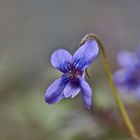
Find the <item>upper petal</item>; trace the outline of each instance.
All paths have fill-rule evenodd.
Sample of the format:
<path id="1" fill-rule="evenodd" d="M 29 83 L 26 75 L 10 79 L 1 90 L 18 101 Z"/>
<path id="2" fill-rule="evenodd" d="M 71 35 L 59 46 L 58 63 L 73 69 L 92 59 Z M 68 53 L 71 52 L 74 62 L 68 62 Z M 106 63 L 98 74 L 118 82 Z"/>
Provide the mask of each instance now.
<path id="1" fill-rule="evenodd" d="M 80 91 L 81 90 L 78 84 L 74 82 L 70 81 L 69 81 L 66 86 L 64 90 L 64 94 L 65 98 L 72 97 L 70 98 L 74 98 Z"/>
<path id="2" fill-rule="evenodd" d="M 58 49 L 60 50 L 57 50 L 52 54 L 51 59 L 51 63 L 54 67 L 62 72 L 67 72 L 68 70 L 68 66 L 71 61 L 72 57 L 72 55 L 67 51 L 63 49 Z"/>
<path id="3" fill-rule="evenodd" d="M 84 103 L 88 110 L 90 110 L 92 105 L 92 91 L 89 85 L 83 78 L 79 78 L 80 85 L 81 87 L 82 95 Z"/>
<path id="4" fill-rule="evenodd" d="M 49 104 L 53 104 L 59 102 L 62 98 L 63 100 L 64 96 L 63 91 L 68 81 L 68 80 L 64 74 L 63 76 L 62 76 L 53 82 L 46 91 L 45 94 L 45 101 Z"/>
<path id="5" fill-rule="evenodd" d="M 91 64 L 98 54 L 99 50 L 99 48 L 97 42 L 94 40 L 87 40 L 75 53 L 73 56 L 73 62 L 76 68 L 82 69 L 82 70 L 86 68 Z"/>
<path id="6" fill-rule="evenodd" d="M 132 52 L 124 51 L 120 51 L 117 56 L 117 60 L 120 66 L 122 67 L 129 68 L 133 68 L 134 65 L 137 64 L 137 60 L 138 62 L 136 54 Z"/>

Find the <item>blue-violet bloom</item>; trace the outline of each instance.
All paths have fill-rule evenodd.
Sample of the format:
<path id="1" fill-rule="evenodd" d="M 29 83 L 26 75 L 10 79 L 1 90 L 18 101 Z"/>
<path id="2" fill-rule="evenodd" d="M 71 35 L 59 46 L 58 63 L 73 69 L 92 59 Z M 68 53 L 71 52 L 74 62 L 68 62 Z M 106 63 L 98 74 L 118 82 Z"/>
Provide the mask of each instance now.
<path id="1" fill-rule="evenodd" d="M 91 109 L 92 103 L 92 91 L 89 85 L 85 80 L 84 78 L 84 74 L 89 65 L 92 63 L 98 54 L 99 50 L 98 45 L 95 40 L 89 39 L 87 39 L 74 54 L 73 56 L 67 51 L 64 49 L 59 49 L 54 52 L 51 57 L 51 63 L 53 67 L 54 67 L 63 73 L 62 75 L 49 86 L 45 93 L 45 100 L 48 104 L 52 104 L 56 103 L 65 98 L 74 98 L 81 90 L 82 94 L 83 101 L 87 109 Z"/>
<path id="2" fill-rule="evenodd" d="M 126 89 L 128 91 L 135 91 L 140 98 L 140 49 L 138 49 L 138 50 L 135 54 L 134 52 L 122 51 L 119 52 L 117 58 L 118 62 L 121 67 L 121 69 L 115 72 L 114 76 L 114 80 L 117 86 L 122 89 Z"/>

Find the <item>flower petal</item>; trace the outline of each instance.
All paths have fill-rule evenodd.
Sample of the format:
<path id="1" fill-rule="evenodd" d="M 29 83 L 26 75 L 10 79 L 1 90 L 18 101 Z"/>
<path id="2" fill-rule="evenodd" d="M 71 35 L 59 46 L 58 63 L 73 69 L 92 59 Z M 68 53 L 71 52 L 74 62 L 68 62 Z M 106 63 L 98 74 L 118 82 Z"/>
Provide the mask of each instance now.
<path id="1" fill-rule="evenodd" d="M 135 70 L 131 70 L 127 69 L 129 70 L 121 69 L 123 70 L 118 70 L 114 75 L 114 80 L 117 86 L 122 87 L 120 88 L 125 88 L 129 90 L 136 90 L 140 85 L 139 77 L 138 76 L 140 75 L 137 75 L 137 71 L 134 69 Z"/>
<path id="2" fill-rule="evenodd" d="M 79 78 L 79 80 L 81 88 L 82 93 L 83 101 L 88 110 L 90 110 L 92 105 L 92 91 L 89 85 L 83 78 Z"/>
<path id="3" fill-rule="evenodd" d="M 49 104 L 53 104 L 58 102 L 64 98 L 63 91 L 68 81 L 68 80 L 65 75 L 62 75 L 62 76 L 53 82 L 49 87 L 45 93 L 45 101 Z"/>
<path id="4" fill-rule="evenodd" d="M 98 54 L 99 50 L 98 44 L 97 44 L 95 40 L 87 40 L 75 53 L 73 57 L 73 62 L 76 68 L 78 68 L 82 70 L 86 68 L 91 64 Z"/>
<path id="5" fill-rule="evenodd" d="M 57 50 L 52 54 L 51 59 L 51 63 L 54 67 L 62 72 L 67 72 L 68 70 L 69 63 L 71 62 L 72 56 L 69 52 L 63 49 L 58 49 L 60 50 Z"/>
<path id="6" fill-rule="evenodd" d="M 126 51 L 120 51 L 117 56 L 117 60 L 118 62 L 121 67 L 129 68 L 133 68 L 133 67 L 137 62 L 137 57 L 135 53 Z"/>
<path id="7" fill-rule="evenodd" d="M 125 69 L 122 69 L 118 70 L 114 73 L 113 78 L 114 81 L 117 86 L 124 86 L 125 82 L 127 77 L 126 76 L 127 71 Z"/>
<path id="8" fill-rule="evenodd" d="M 78 96 L 78 94 L 80 91 L 81 90 L 78 84 L 71 81 L 69 81 L 66 86 L 64 90 L 64 94 L 65 98 L 70 98 L 68 97 L 74 98 L 77 94 Z"/>

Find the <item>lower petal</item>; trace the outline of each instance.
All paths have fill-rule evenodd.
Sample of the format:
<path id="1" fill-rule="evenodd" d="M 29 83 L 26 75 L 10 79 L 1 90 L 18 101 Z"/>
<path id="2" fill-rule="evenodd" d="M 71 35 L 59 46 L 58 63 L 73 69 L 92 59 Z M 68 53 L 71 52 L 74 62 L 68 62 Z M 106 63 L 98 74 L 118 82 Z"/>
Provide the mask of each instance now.
<path id="1" fill-rule="evenodd" d="M 49 87 L 45 93 L 45 101 L 49 104 L 53 104 L 58 102 L 64 98 L 63 91 L 67 83 L 67 80 L 64 74 L 63 76 L 62 76 L 53 82 Z"/>
<path id="2" fill-rule="evenodd" d="M 88 83 L 82 78 L 79 79 L 79 80 L 81 88 L 82 93 L 83 101 L 87 109 L 90 110 L 92 105 L 92 91 Z"/>
<path id="3" fill-rule="evenodd" d="M 80 87 L 75 83 L 71 81 L 69 81 L 66 86 L 64 90 L 64 94 L 65 98 L 70 98 L 68 97 L 74 98 L 77 94 L 78 96 L 78 94 L 80 91 Z"/>

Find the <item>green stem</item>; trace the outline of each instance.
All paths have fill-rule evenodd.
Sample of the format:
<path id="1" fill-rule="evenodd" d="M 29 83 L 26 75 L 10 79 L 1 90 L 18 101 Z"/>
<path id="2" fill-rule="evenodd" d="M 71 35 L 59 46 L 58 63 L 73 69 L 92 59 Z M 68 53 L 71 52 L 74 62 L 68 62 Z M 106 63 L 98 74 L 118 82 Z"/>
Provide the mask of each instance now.
<path id="1" fill-rule="evenodd" d="M 86 40 L 90 40 L 90 39 L 94 40 L 98 43 L 102 56 L 104 64 L 106 75 L 110 85 L 113 92 L 113 95 L 117 105 L 120 111 L 122 117 L 124 121 L 124 122 L 128 129 L 130 134 L 134 140 L 140 140 L 140 138 L 137 133 L 134 126 L 133 125 L 125 108 L 124 105 L 119 96 L 119 94 L 115 85 L 113 81 L 111 72 L 109 64 L 107 58 L 104 47 L 103 46 L 98 36 L 97 36 L 93 34 L 88 34 L 81 40 L 80 44 L 83 44 Z"/>

